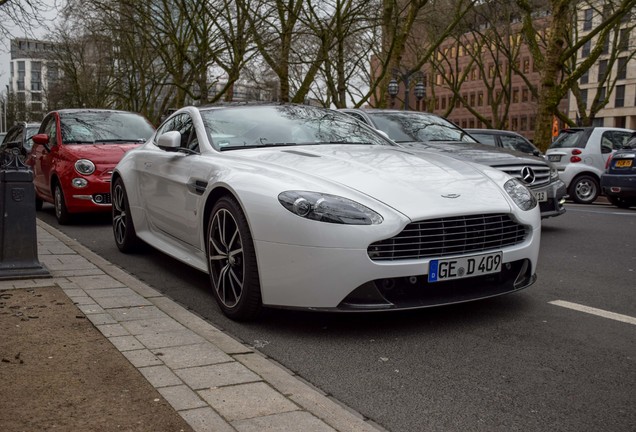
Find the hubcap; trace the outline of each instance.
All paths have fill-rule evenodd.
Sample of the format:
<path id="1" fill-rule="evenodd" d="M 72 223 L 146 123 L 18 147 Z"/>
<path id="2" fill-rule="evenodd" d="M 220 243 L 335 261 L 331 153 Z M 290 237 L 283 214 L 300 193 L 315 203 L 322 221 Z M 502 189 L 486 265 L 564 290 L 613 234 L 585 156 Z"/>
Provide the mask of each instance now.
<path id="1" fill-rule="evenodd" d="M 126 233 L 126 219 L 127 217 L 125 209 L 124 199 L 124 192 L 122 187 L 118 184 L 114 189 L 113 206 L 113 223 L 114 235 L 116 240 L 118 244 L 122 244 L 124 240 Z"/>
<path id="2" fill-rule="evenodd" d="M 582 181 L 577 184 L 576 189 L 577 194 L 581 199 L 586 200 L 592 198 L 595 193 L 595 186 L 591 182 L 587 181 Z"/>
<path id="3" fill-rule="evenodd" d="M 221 302 L 227 307 L 234 307 L 240 301 L 243 290 L 244 280 L 244 265 L 242 241 L 236 220 L 230 212 L 225 209 L 221 209 L 215 213 L 211 222 L 208 243 L 210 273 L 215 290 Z"/>

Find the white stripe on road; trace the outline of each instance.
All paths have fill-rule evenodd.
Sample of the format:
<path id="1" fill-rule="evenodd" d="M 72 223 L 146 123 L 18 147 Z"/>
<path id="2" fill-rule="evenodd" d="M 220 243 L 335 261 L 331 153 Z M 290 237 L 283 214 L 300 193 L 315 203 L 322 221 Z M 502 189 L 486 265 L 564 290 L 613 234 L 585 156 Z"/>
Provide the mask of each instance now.
<path id="1" fill-rule="evenodd" d="M 560 300 L 548 302 L 551 304 L 595 315 L 614 320 L 631 324 L 636 326 L 636 318 L 625 315 L 615 313 L 606 311 L 599 309 Z"/>

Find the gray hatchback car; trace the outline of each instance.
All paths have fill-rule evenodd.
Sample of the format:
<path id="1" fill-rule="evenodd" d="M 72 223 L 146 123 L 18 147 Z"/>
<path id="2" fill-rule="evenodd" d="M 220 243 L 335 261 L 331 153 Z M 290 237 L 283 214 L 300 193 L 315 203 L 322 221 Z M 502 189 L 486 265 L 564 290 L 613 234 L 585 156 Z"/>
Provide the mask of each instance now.
<path id="1" fill-rule="evenodd" d="M 465 131 L 442 117 L 424 112 L 376 109 L 340 109 L 344 112 L 362 121 L 385 134 L 399 145 L 414 150 L 425 150 L 442 152 L 456 158 L 491 166 L 521 180 L 533 193 L 539 203 L 542 218 L 557 216 L 565 212 L 564 204 L 566 192 L 565 184 L 559 179 L 557 169 L 543 158 L 516 151 L 480 144 Z"/>

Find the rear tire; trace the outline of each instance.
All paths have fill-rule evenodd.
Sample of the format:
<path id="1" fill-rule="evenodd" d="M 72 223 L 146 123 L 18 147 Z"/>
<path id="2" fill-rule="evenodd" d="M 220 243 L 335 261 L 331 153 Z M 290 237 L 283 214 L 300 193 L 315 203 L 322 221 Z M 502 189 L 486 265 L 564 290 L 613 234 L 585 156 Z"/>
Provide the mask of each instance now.
<path id="1" fill-rule="evenodd" d="M 257 317 L 262 307 L 261 291 L 255 249 L 247 221 L 237 201 L 230 197 L 223 197 L 213 206 L 208 225 L 206 243 L 207 259 L 211 285 L 217 302 L 223 313 L 232 320 L 250 320 Z"/>
<path id="2" fill-rule="evenodd" d="M 61 186 L 58 184 L 56 184 L 54 192 L 54 200 L 55 214 L 59 224 L 61 225 L 65 225 L 69 223 L 71 219 L 71 215 L 68 211 L 65 201 L 64 195 Z"/>
<path id="3" fill-rule="evenodd" d="M 627 209 L 632 206 L 636 206 L 636 200 L 628 200 L 623 198 L 612 196 L 608 196 L 608 200 L 609 200 L 611 204 L 622 209 Z"/>
<path id="4" fill-rule="evenodd" d="M 581 204 L 591 204 L 598 198 L 600 187 L 598 180 L 593 176 L 586 174 L 582 174 L 575 178 L 570 185 L 568 191 L 570 198 L 575 202 Z"/>

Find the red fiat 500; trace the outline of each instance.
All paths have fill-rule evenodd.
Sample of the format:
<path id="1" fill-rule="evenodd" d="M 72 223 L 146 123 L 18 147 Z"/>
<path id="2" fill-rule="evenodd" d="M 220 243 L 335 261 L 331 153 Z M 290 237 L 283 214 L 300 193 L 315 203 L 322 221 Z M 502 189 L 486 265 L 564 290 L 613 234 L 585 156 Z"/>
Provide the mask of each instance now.
<path id="1" fill-rule="evenodd" d="M 112 170 L 126 152 L 135 148 L 148 139 L 155 129 L 142 115 L 130 112 L 110 110 L 86 109 L 57 110 L 48 114 L 44 119 L 37 135 L 33 137 L 34 145 L 26 163 L 33 169 L 36 198 L 36 208 L 41 209 L 43 201 L 54 203 L 57 220 L 61 224 L 68 223 L 73 213 L 97 212 L 111 212 L 110 182 Z"/>

